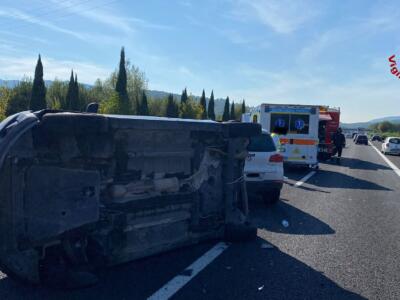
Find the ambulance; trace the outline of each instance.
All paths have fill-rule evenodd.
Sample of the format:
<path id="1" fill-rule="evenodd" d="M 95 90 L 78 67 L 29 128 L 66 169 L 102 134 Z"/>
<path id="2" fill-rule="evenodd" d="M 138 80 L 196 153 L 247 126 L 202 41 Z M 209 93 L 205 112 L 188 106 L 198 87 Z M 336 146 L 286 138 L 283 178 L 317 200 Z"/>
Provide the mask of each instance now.
<path id="1" fill-rule="evenodd" d="M 301 165 L 308 166 L 312 168 L 318 168 L 318 148 L 319 140 L 318 136 L 320 107 L 316 105 L 270 104 L 263 104 L 254 108 L 249 112 L 249 116 L 243 118 L 251 122 L 261 124 L 262 128 L 271 133 L 275 140 L 278 140 L 278 148 L 284 158 L 284 162 L 287 164 Z"/>

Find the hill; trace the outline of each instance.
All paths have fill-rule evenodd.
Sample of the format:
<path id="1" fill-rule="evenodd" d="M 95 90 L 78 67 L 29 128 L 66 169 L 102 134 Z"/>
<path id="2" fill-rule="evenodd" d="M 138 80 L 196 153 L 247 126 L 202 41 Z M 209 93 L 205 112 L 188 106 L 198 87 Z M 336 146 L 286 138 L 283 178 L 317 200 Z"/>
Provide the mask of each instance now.
<path id="1" fill-rule="evenodd" d="M 341 127 L 346 128 L 368 128 L 370 125 L 386 121 L 392 122 L 390 123 L 400 124 L 400 116 L 387 116 L 389 117 L 384 117 L 371 120 L 367 122 L 347 123 L 341 123 Z"/>

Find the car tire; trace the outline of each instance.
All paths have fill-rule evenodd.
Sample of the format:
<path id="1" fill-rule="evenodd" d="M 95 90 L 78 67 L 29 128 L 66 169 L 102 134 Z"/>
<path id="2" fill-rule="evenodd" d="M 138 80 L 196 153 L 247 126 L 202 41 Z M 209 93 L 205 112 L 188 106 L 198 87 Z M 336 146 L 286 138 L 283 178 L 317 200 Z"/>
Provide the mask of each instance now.
<path id="1" fill-rule="evenodd" d="M 281 191 L 280 189 L 277 189 L 272 191 L 266 192 L 264 192 L 263 197 L 264 203 L 267 205 L 272 205 L 277 203 L 280 199 L 280 195 Z"/>

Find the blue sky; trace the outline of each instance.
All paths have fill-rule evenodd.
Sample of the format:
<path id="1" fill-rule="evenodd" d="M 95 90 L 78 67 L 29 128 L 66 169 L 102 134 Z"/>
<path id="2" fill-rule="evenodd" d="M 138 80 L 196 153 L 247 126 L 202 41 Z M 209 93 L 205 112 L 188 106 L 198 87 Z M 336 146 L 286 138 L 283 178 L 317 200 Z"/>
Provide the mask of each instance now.
<path id="1" fill-rule="evenodd" d="M 256 105 L 262 102 L 284 103 L 321 104 L 341 107 L 343 122 L 363 121 L 389 115 L 400 115 L 400 80 L 390 73 L 388 57 L 395 53 L 400 63 L 400 0 L 385 1 L 351 0 L 347 1 L 327 0 L 316 1 L 298 0 L 205 0 L 201 1 L 189 0 L 166 1 L 160 0 L 135 1 L 123 0 L 0 0 L 0 79 L 20 79 L 23 75 L 32 76 L 38 52 L 43 56 L 45 79 L 68 79 L 71 68 L 76 71 L 81 82 L 93 83 L 97 77 L 104 79 L 118 64 L 120 47 L 125 46 L 126 54 L 130 61 L 144 71 L 149 80 L 149 88 L 179 93 L 185 86 L 192 94 L 199 95 L 204 87 L 208 96 L 213 88 L 216 97 L 227 97 L 239 101 L 244 98 L 249 105 Z"/>

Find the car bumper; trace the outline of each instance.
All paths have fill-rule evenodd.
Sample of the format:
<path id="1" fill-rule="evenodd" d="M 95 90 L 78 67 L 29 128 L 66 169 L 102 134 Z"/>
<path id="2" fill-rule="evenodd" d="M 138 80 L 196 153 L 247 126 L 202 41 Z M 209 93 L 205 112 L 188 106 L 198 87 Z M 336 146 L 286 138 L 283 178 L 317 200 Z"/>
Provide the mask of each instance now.
<path id="1" fill-rule="evenodd" d="M 249 194 L 251 194 L 268 191 L 277 190 L 281 190 L 283 185 L 283 181 L 273 180 L 275 181 L 268 180 L 264 180 L 266 181 L 246 181 L 247 190 Z"/>
<path id="2" fill-rule="evenodd" d="M 387 154 L 400 155 L 400 148 L 399 150 L 395 149 L 397 150 L 386 150 L 386 152 Z"/>

